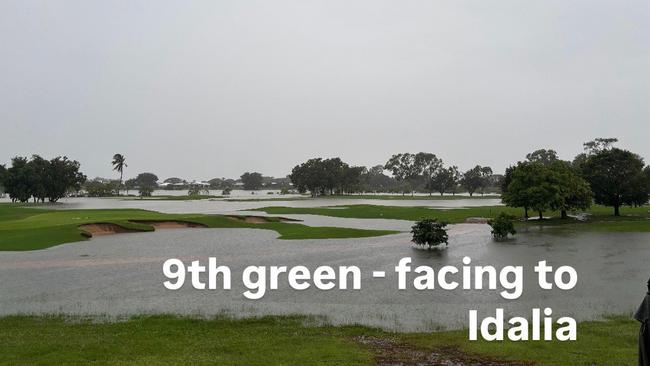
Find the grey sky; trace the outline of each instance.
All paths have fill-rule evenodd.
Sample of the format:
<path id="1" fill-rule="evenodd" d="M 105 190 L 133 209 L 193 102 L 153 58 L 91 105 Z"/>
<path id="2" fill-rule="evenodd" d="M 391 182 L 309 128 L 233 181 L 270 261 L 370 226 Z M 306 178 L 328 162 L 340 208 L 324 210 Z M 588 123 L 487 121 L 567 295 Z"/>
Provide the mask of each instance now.
<path id="1" fill-rule="evenodd" d="M 127 177 L 148 170 L 163 178 L 171 176 L 201 179 L 238 176 L 245 171 L 259 171 L 267 175 L 284 176 L 296 164 L 314 156 L 338 156 L 355 165 L 383 164 L 392 153 L 428 151 L 465 170 L 478 163 L 500 170 L 536 148 L 554 148 L 567 160 L 581 151 L 581 143 L 594 137 L 619 137 L 620 145 L 650 159 L 650 6 L 648 1 L 518 1 L 375 1 L 52 1 L 0 0 L 0 163 L 18 154 L 65 155 L 80 161 L 87 176 L 114 176 L 109 165 L 114 152 L 127 155 Z"/>

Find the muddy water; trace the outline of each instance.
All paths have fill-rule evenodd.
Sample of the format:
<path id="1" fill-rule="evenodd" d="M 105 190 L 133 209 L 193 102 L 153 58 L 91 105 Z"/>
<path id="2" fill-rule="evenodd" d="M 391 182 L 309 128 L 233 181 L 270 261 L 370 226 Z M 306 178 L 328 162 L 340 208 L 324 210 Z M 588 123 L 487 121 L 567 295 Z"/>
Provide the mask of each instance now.
<path id="1" fill-rule="evenodd" d="M 101 315 L 118 315 L 160 312 L 209 316 L 225 312 L 238 316 L 270 314 L 311 314 L 325 316 L 335 324 L 357 323 L 404 331 L 411 331 L 460 328 L 467 325 L 467 310 L 477 308 L 484 317 L 497 307 L 505 308 L 507 314 L 530 317 L 530 308 L 551 306 L 557 316 L 573 316 L 578 320 L 594 319 L 606 314 L 619 314 L 632 312 L 645 293 L 645 283 L 650 275 L 650 233 L 581 233 L 558 235 L 549 230 L 520 233 L 515 241 L 496 243 L 491 240 L 487 226 L 475 223 L 452 226 L 450 245 L 446 250 L 422 251 L 410 248 L 408 234 L 363 239 L 278 241 L 274 232 L 248 229 L 194 229 L 162 230 L 152 233 L 122 234 L 95 238 L 87 242 L 68 244 L 34 252 L 0 252 L 0 315 L 22 313 L 67 313 Z M 473 264 L 510 265 L 526 265 L 524 295 L 516 301 L 503 300 L 497 293 L 489 291 L 397 290 L 397 279 L 392 270 L 400 258 L 411 255 L 415 266 L 423 264 L 437 268 L 444 265 L 460 266 L 464 255 L 473 258 Z M 312 270 L 320 265 L 358 265 L 363 272 L 362 291 L 292 290 L 281 280 L 279 290 L 268 293 L 261 301 L 246 300 L 242 295 L 241 272 L 247 265 L 305 265 Z M 177 292 L 163 288 L 162 262 L 170 257 L 204 260 L 213 255 L 233 270 L 233 290 L 199 291 L 187 286 Z M 577 287 L 569 292 L 538 290 L 532 267 L 540 260 L 547 260 L 550 265 L 573 265 L 580 275 Z M 386 279 L 374 279 L 369 276 L 374 269 L 387 271 Z"/>

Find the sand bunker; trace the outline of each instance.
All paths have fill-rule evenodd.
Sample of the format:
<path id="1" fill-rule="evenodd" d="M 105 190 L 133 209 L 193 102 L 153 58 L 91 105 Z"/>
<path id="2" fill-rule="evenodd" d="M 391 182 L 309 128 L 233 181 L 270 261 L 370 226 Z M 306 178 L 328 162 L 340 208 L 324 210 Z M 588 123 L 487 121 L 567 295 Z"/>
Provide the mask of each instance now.
<path id="1" fill-rule="evenodd" d="M 93 223 L 91 224 L 84 224 L 79 226 L 83 235 L 90 237 L 116 234 L 121 233 L 126 233 L 141 232 L 144 230 L 128 229 L 113 223 Z M 172 229 L 195 228 L 205 228 L 205 225 L 196 223 L 179 221 L 135 221 L 131 221 L 135 223 L 150 225 L 155 229 Z"/>
<path id="2" fill-rule="evenodd" d="M 193 228 L 203 228 L 208 227 L 205 225 L 191 222 L 177 221 L 132 221 L 137 223 L 146 224 L 152 226 L 156 229 L 172 229 Z"/>
<path id="3" fill-rule="evenodd" d="M 92 224 L 88 224 L 80 225 L 79 227 L 88 237 L 97 236 L 108 235 L 120 233 L 137 232 L 134 230 L 130 230 L 115 224 L 109 223 L 94 223 Z"/>

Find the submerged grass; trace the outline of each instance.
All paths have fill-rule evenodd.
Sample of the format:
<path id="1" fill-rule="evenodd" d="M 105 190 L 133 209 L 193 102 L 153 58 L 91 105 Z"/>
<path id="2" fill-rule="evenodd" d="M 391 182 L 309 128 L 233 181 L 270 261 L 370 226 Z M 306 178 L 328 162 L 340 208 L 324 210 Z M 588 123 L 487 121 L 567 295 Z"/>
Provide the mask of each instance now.
<path id="1" fill-rule="evenodd" d="M 218 215 L 182 214 L 165 214 L 151 211 L 135 209 L 64 210 L 51 210 L 30 206 L 14 204 L 0 204 L 0 251 L 19 251 L 41 249 L 64 243 L 86 240 L 78 226 L 93 223 L 106 223 L 115 224 L 129 230 L 140 231 L 154 231 L 154 227 L 136 221 L 182 221 L 201 224 L 211 228 L 247 228 L 272 230 L 278 232 L 280 239 L 314 239 L 337 238 L 370 237 L 396 233 L 396 231 L 384 230 L 370 230 L 330 227 L 312 227 L 296 223 L 286 223 L 272 218 L 266 223 L 249 223 Z"/>
<path id="2" fill-rule="evenodd" d="M 236 320 L 225 318 L 206 320 L 169 316 L 144 316 L 118 322 L 99 322 L 77 318 L 13 316 L 0 318 L 0 365 L 35 364 L 75 365 L 82 364 L 119 365 L 179 364 L 262 365 L 375 365 L 373 349 L 354 341 L 360 336 L 371 337 L 394 342 L 416 352 L 444 354 L 452 350 L 454 355 L 493 358 L 533 363 L 541 366 L 578 365 L 635 365 L 638 324 L 625 318 L 613 318 L 600 322 L 584 322 L 578 324 L 578 340 L 574 342 L 541 341 L 529 342 L 467 342 L 467 330 L 459 331 L 428 333 L 392 333 L 360 326 L 336 327 L 312 324 L 305 317 L 270 317 Z"/>

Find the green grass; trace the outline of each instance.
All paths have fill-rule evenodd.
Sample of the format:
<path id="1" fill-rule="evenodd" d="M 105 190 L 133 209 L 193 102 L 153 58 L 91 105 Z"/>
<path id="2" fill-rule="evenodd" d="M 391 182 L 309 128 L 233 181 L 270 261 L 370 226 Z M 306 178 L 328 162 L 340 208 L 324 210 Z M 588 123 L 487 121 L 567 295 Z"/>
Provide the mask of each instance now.
<path id="1" fill-rule="evenodd" d="M 51 210 L 16 204 L 0 204 L 0 251 L 12 250 L 16 251 L 41 249 L 64 243 L 86 240 L 78 226 L 89 223 L 113 223 L 128 229 L 140 231 L 150 231 L 154 228 L 145 224 L 134 222 L 134 220 L 153 221 L 164 221 L 169 220 L 199 223 L 211 228 L 242 228 L 263 229 L 276 231 L 281 239 L 314 239 L 337 238 L 368 237 L 392 234 L 397 232 L 388 230 L 370 230 L 329 227 L 312 227 L 296 223 L 280 222 L 276 219 L 269 219 L 274 222 L 256 224 L 234 220 L 229 217 L 218 215 L 182 214 L 166 214 L 150 211 L 134 209 L 69 210 Z"/>
<path id="2" fill-rule="evenodd" d="M 602 321 L 583 322 L 578 324 L 577 340 L 570 342 L 546 341 L 508 342 L 489 342 L 482 340 L 471 342 L 467 340 L 467 330 L 437 333 L 430 336 L 424 336 L 420 334 L 403 334 L 399 336 L 401 341 L 426 349 L 435 349 L 441 347 L 455 347 L 468 352 L 505 359 L 523 361 L 531 361 L 538 365 L 560 366 L 569 365 L 636 365 L 639 323 L 626 317 L 615 317 Z"/>
<path id="3" fill-rule="evenodd" d="M 461 223 L 470 217 L 483 217 L 492 218 L 502 211 L 522 218 L 524 209 L 501 206 L 489 206 L 462 208 L 444 209 L 425 207 L 412 207 L 369 205 L 350 205 L 348 206 L 335 206 L 308 208 L 274 207 L 264 207 L 257 210 L 272 214 L 308 214 L 347 218 L 374 218 L 409 220 L 414 221 L 423 218 L 436 218 L 451 223 Z M 596 205 L 586 211 L 590 215 L 587 221 L 579 221 L 574 218 L 560 219 L 558 212 L 549 212 L 544 215 L 553 215 L 551 219 L 539 221 L 519 222 L 518 225 L 538 226 L 544 225 L 561 227 L 567 229 L 576 229 L 606 231 L 650 232 L 650 206 L 634 207 L 621 207 L 621 216 L 617 217 L 613 216 L 612 208 Z"/>
<path id="4" fill-rule="evenodd" d="M 487 194 L 483 196 L 479 195 L 469 196 L 450 196 L 448 195 L 442 196 L 434 194 L 432 195 L 420 195 L 414 196 L 397 194 L 393 195 L 385 194 L 370 195 L 364 194 L 352 194 L 348 195 L 326 195 L 313 198 L 309 196 L 280 198 L 277 197 L 264 199 L 265 198 L 238 198 L 228 199 L 228 201 L 239 202 L 249 202 L 272 201 L 292 201 L 301 200 L 324 199 L 361 199 L 384 200 L 450 200 L 473 199 L 489 199 L 500 198 L 500 196 Z"/>
<path id="5" fill-rule="evenodd" d="M 76 318 L 12 316 L 0 319 L 0 365 L 29 364 L 79 365 L 83 364 L 116 365 L 180 364 L 257 365 L 373 365 L 374 350 L 354 342 L 354 337 L 362 335 L 390 339 L 411 349 L 433 352 L 455 349 L 479 358 L 487 356 L 520 361 L 531 361 L 538 365 L 636 365 L 638 323 L 624 318 L 614 318 L 601 322 L 586 322 L 578 324 L 578 340 L 574 342 L 501 342 L 467 341 L 467 331 L 427 333 L 391 333 L 359 326 L 336 327 L 320 325 L 303 317 L 269 317 L 239 320 L 224 318 L 204 320 L 167 316 L 138 317 L 119 322 L 98 322 Z"/>

